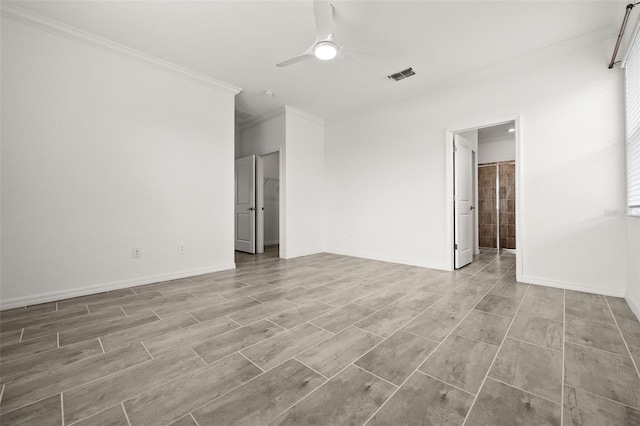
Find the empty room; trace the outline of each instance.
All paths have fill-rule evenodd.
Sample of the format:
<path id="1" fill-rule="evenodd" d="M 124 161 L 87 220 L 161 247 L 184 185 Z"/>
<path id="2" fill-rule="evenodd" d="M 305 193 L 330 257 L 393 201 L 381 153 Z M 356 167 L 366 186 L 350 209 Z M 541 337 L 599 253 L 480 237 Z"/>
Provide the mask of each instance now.
<path id="1" fill-rule="evenodd" d="M 640 4 L 613 0 L 591 1 L 270 1 L 60 1 L 2 0 L 0 35 L 1 120 L 0 163 L 0 425 L 6 425 L 175 425 L 640 425 Z"/>

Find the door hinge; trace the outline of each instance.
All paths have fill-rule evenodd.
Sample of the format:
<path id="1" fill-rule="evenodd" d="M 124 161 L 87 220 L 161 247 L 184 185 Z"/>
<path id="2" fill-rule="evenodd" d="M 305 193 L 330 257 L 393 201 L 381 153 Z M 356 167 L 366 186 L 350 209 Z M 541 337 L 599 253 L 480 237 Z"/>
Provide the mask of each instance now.
<path id="1" fill-rule="evenodd" d="M 458 249 L 458 245 L 454 243 L 454 250 L 457 250 Z"/>

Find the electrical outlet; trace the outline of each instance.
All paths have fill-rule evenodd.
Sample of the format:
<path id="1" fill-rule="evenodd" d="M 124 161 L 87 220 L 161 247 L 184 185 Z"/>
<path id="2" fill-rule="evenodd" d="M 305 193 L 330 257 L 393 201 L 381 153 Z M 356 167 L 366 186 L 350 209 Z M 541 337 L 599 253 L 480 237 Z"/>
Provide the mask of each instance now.
<path id="1" fill-rule="evenodd" d="M 181 254 L 185 254 L 186 252 L 186 244 L 184 243 L 179 243 L 178 246 L 178 253 Z"/>
<path id="2" fill-rule="evenodd" d="M 139 248 L 133 248 L 132 255 L 133 258 L 140 258 L 141 256 L 141 249 Z"/>

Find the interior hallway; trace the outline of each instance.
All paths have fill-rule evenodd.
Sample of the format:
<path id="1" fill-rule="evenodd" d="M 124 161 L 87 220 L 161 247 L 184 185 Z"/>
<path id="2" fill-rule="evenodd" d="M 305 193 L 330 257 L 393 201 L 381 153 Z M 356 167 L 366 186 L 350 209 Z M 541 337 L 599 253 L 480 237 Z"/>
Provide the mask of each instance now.
<path id="1" fill-rule="evenodd" d="M 236 254 L 238 269 L 1 312 L 0 382 L 2 386 L 0 423 L 4 426 L 21 423 L 43 425 L 131 424 L 138 425 L 369 424 L 383 425 L 418 424 L 543 424 L 564 425 L 640 424 L 640 325 L 623 299 L 516 283 L 513 253 L 484 252 L 469 266 L 454 273 L 322 253 L 291 260 L 278 259 L 276 245 L 261 255 Z"/>

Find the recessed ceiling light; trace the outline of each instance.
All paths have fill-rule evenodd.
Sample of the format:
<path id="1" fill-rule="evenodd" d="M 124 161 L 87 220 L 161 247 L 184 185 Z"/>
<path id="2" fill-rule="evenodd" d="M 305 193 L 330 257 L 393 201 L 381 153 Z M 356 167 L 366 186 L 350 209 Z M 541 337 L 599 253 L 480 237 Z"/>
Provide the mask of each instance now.
<path id="1" fill-rule="evenodd" d="M 274 96 L 274 92 L 271 90 L 267 90 L 264 92 L 265 96 L 272 97 Z"/>
<path id="2" fill-rule="evenodd" d="M 507 131 L 511 133 L 515 132 L 515 128 L 509 128 Z"/>
<path id="3" fill-rule="evenodd" d="M 323 41 L 318 43 L 314 47 L 314 54 L 318 59 L 323 60 L 330 60 L 336 57 L 338 50 L 338 48 L 336 44 L 330 41 Z"/>

